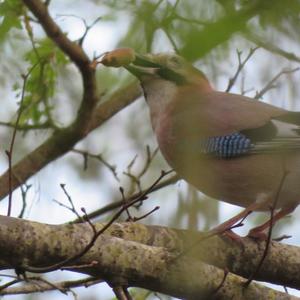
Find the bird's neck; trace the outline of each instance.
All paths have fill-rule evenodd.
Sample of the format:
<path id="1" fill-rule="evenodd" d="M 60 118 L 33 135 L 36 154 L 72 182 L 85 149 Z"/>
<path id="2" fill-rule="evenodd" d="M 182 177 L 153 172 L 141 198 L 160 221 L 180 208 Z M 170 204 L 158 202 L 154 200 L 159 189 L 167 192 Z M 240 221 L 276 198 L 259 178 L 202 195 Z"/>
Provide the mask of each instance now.
<path id="1" fill-rule="evenodd" d="M 152 80 L 148 82 L 143 82 L 142 86 L 143 88 L 145 98 L 150 110 L 151 119 L 153 128 L 155 129 L 158 119 L 161 113 L 168 105 L 172 100 L 176 94 L 178 88 L 176 84 L 170 81 L 158 79 L 156 80 Z"/>
<path id="2" fill-rule="evenodd" d="M 183 86 L 179 86 L 174 83 L 170 81 L 159 79 L 151 80 L 143 82 L 142 85 L 147 103 L 150 109 L 151 119 L 153 128 L 155 129 L 156 125 L 159 121 L 159 118 L 165 113 L 167 106 L 169 110 L 171 104 L 178 105 L 177 101 L 178 102 L 185 101 L 186 95 L 182 96 L 181 94 L 186 90 L 194 96 L 195 89 L 199 92 L 203 93 L 207 93 L 213 90 L 206 78 L 203 78 L 203 81 L 198 79 L 196 84 L 192 84 Z"/>

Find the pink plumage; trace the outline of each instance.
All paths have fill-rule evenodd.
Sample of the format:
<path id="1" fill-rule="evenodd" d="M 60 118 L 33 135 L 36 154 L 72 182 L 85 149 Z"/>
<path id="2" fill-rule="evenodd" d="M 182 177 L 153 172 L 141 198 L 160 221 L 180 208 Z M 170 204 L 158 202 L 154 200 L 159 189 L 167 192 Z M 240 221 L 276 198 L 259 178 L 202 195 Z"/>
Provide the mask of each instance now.
<path id="1" fill-rule="evenodd" d="M 278 215 L 278 219 L 295 208 L 299 204 L 300 198 L 300 113 L 292 112 L 240 95 L 216 91 L 212 88 L 204 74 L 177 55 L 160 54 L 156 55 L 137 56 L 137 60 L 125 68 L 139 78 L 150 110 L 152 126 L 157 137 L 160 150 L 172 168 L 184 179 L 206 194 L 217 199 L 245 207 L 251 206 L 255 209 L 266 210 L 272 206 L 280 188 L 277 208 L 281 208 L 283 212 Z"/>

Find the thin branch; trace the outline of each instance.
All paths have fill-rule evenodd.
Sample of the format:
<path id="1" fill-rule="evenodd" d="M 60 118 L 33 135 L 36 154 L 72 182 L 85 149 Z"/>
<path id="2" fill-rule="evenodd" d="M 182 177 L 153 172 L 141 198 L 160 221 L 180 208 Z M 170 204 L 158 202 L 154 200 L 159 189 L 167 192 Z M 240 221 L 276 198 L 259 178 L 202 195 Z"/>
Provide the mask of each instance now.
<path id="1" fill-rule="evenodd" d="M 103 158 L 102 154 L 93 154 L 83 150 L 76 149 L 72 149 L 72 152 L 83 155 L 84 160 L 84 170 L 88 169 L 87 168 L 87 162 L 88 158 L 93 158 L 101 162 L 113 175 L 116 180 L 119 181 L 118 175 L 116 171 L 116 165 L 113 165 L 109 163 Z"/>
<path id="2" fill-rule="evenodd" d="M 242 52 L 237 50 L 238 62 L 238 67 L 236 72 L 233 77 L 229 79 L 228 85 L 225 91 L 228 92 L 229 92 L 235 83 L 240 73 L 241 72 L 248 61 L 252 56 L 258 48 L 259 47 L 254 48 L 250 49 L 248 54 L 244 60 L 242 62 L 241 57 Z"/>
<path id="3" fill-rule="evenodd" d="M 66 289 L 61 287 L 60 285 L 56 285 L 56 284 L 49 281 L 41 277 L 30 277 L 29 280 L 27 276 L 27 280 L 33 281 L 31 280 L 36 280 L 38 285 L 40 285 L 41 282 L 50 286 L 51 287 L 55 290 L 57 290 L 61 292 L 62 294 L 67 295 L 67 293 Z"/>
<path id="4" fill-rule="evenodd" d="M 87 64 L 85 71 L 82 75 L 83 77 L 84 89 L 81 107 L 78 112 L 78 115 L 74 123 L 69 126 L 69 127 L 57 130 L 52 136 L 41 145 L 18 162 L 12 169 L 12 189 L 15 189 L 25 182 L 29 178 L 49 163 L 56 159 L 67 152 L 79 141 L 86 136 L 89 132 L 98 127 L 115 114 L 134 101 L 141 95 L 140 89 L 136 83 L 127 86 L 113 94 L 109 100 L 95 108 L 94 106 L 98 99 L 96 89 L 96 84 L 94 74 L 94 70 L 90 69 L 89 61 L 84 60 Z M 9 173 L 7 170 L 0 178 L 0 200 L 9 194 L 8 181 Z M 41 14 L 40 10 L 36 16 L 45 28 L 49 22 L 51 26 L 53 21 L 44 7 Z M 68 52 L 71 45 L 76 45 L 74 49 L 70 51 L 75 55 L 77 59 L 82 58 L 81 51 L 77 52 L 79 46 L 69 41 L 66 47 L 61 47 Z M 59 34 L 52 36 L 55 42 L 59 38 L 58 44 L 63 44 L 67 38 L 63 33 L 63 37 Z M 39 0 L 32 1 L 26 0 L 26 3 L 30 3 L 30 7 L 35 6 L 34 13 L 42 4 Z"/>
<path id="5" fill-rule="evenodd" d="M 279 183 L 279 184 L 273 203 L 272 207 L 270 209 L 270 224 L 267 237 L 265 249 L 261 258 L 255 270 L 254 271 L 244 284 L 244 287 L 248 287 L 249 285 L 254 279 L 261 269 L 263 262 L 264 262 L 269 250 L 270 246 L 273 228 L 273 224 L 274 211 L 276 210 L 279 199 L 280 194 L 282 191 L 283 185 L 289 172 L 286 169 L 285 157 L 283 155 L 282 160 L 283 175 Z"/>
<path id="6" fill-rule="evenodd" d="M 31 73 L 39 63 L 39 60 L 37 63 L 33 65 L 25 75 L 22 75 L 23 79 L 23 83 L 21 95 L 20 105 L 17 117 L 16 123 L 16 127 L 14 128 L 12 136 L 10 145 L 9 150 L 5 151 L 8 157 L 8 184 L 9 194 L 8 205 L 7 216 L 11 216 L 12 202 L 12 194 L 13 190 L 12 181 L 12 159 L 14 146 L 17 132 L 17 127 L 20 121 L 21 115 L 23 111 L 23 105 L 25 94 L 27 81 Z"/>
<path id="7" fill-rule="evenodd" d="M 80 216 L 75 207 L 73 201 L 71 197 L 67 191 L 65 185 L 66 184 L 60 184 L 60 186 L 62 189 L 67 198 L 68 202 L 69 202 L 70 206 L 68 206 L 54 199 L 52 200 L 61 206 L 69 210 L 76 215 L 77 218 L 81 220 L 82 223 L 84 221 L 82 217 Z"/>
<path id="8" fill-rule="evenodd" d="M 112 288 L 115 295 L 118 300 L 129 300 L 126 293 L 125 292 L 124 288 L 120 286 L 117 286 Z"/>
<path id="9" fill-rule="evenodd" d="M 72 288 L 84 286 L 84 287 L 88 287 L 99 283 L 102 283 L 104 281 L 101 279 L 97 279 L 93 277 L 90 277 L 78 280 L 72 281 L 65 281 L 52 283 L 51 285 L 47 282 L 44 281 L 37 284 L 33 282 L 35 281 L 39 281 L 39 278 L 35 277 L 31 278 L 32 277 L 29 277 L 30 281 L 23 286 L 19 287 L 11 288 L 7 288 L 3 290 L 0 291 L 0 295 L 8 295 L 27 294 L 56 290 L 59 286 L 59 289 L 67 291 Z"/>
<path id="10" fill-rule="evenodd" d="M 1 287 L 0 285 L 0 294 L 1 294 L 3 290 L 15 284 L 20 282 L 22 280 L 20 279 L 15 279 L 11 281 L 2 285 Z"/>
<path id="11" fill-rule="evenodd" d="M 127 171 L 122 173 L 127 176 L 131 179 L 131 183 L 129 189 L 128 187 L 127 197 L 130 197 L 135 191 L 137 185 L 137 187 L 140 192 L 142 191 L 141 182 L 142 177 L 145 175 L 149 168 L 159 149 L 157 148 L 152 152 L 149 146 L 147 144 L 146 149 L 146 159 L 140 171 L 135 174 L 132 171 L 132 169 L 137 160 L 138 156 L 139 155 L 135 155 L 134 157 L 128 165 L 127 167 Z"/>
<path id="12" fill-rule="evenodd" d="M 121 198 L 120 200 L 116 201 L 105 206 L 93 212 L 88 214 L 89 219 L 93 219 L 120 207 L 122 207 L 123 204 L 124 206 L 124 200 Z M 180 176 L 176 175 L 170 178 L 163 181 L 159 183 L 149 191 L 149 187 L 148 189 L 148 193 L 151 193 L 167 186 L 173 184 L 179 180 L 180 180 Z M 145 193 L 145 191 L 142 191 L 142 193 L 138 192 L 129 197 L 126 201 L 129 203 L 140 195 Z M 80 219 L 76 219 L 70 223 L 81 223 Z"/>
<path id="13" fill-rule="evenodd" d="M 21 211 L 20 212 L 18 218 L 23 218 L 27 205 L 27 194 L 30 189 L 33 186 L 30 184 L 26 184 L 26 182 L 23 186 L 22 184 L 20 188 L 21 189 L 22 205 Z"/>
<path id="14" fill-rule="evenodd" d="M 175 52 L 179 54 L 180 53 L 180 49 L 178 48 L 174 39 L 171 34 L 170 34 L 168 29 L 164 29 L 164 31 L 166 35 L 171 43 Z"/>
<path id="15" fill-rule="evenodd" d="M 101 16 L 97 18 L 90 24 L 87 23 L 85 19 L 79 16 L 72 14 L 59 14 L 56 16 L 61 17 L 71 17 L 81 20 L 85 28 L 85 30 L 83 34 L 78 40 L 78 44 L 81 46 L 82 46 L 85 39 L 88 33 L 93 26 L 95 26 L 97 22 L 99 22 L 102 18 Z"/>
<path id="16" fill-rule="evenodd" d="M 96 85 L 95 71 L 91 64 L 91 62 L 83 50 L 82 47 L 69 39 L 67 37 L 51 17 L 48 11 L 48 7 L 39 0 L 22 0 L 39 21 L 49 38 L 51 38 L 64 53 L 69 56 L 71 60 L 79 69 L 81 73 L 83 82 L 83 89 L 84 91 L 80 108 L 79 109 L 77 117 L 73 125 L 73 129 L 79 134 L 84 135 L 89 125 L 91 116 L 94 111 L 94 108 L 98 100 Z"/>
<path id="17" fill-rule="evenodd" d="M 92 226 L 93 230 L 93 235 L 89 243 L 78 253 L 58 263 L 45 267 L 38 267 L 30 266 L 25 263 L 21 266 L 22 270 L 31 272 L 36 273 L 43 273 L 47 272 L 54 271 L 80 258 L 92 248 L 98 237 L 106 231 L 121 215 L 125 210 L 133 205 L 138 202 L 146 199 L 147 194 L 151 192 L 161 180 L 164 177 L 173 171 L 173 170 L 166 172 L 162 171 L 160 176 L 154 182 L 144 193 L 140 195 L 135 199 L 127 203 L 116 213 L 114 215 L 109 222 L 104 225 L 99 231 L 95 232 L 94 230 L 95 226 Z"/>
<path id="18" fill-rule="evenodd" d="M 52 129 L 56 129 L 56 127 L 53 127 L 51 123 L 47 121 L 43 123 L 39 124 L 29 125 L 31 124 L 22 124 L 22 125 L 14 123 L 8 122 L 6 122 L 0 121 L 0 125 L 3 126 L 14 128 L 15 128 L 19 131 L 39 130 Z"/>
<path id="19" fill-rule="evenodd" d="M 254 98 L 256 99 L 260 99 L 266 92 L 275 87 L 274 83 L 279 79 L 282 75 L 289 74 L 296 72 L 300 70 L 300 67 L 293 69 L 285 69 L 281 71 L 276 75 L 266 84 L 264 88 L 261 89 L 261 91 L 257 92 Z"/>
<path id="20" fill-rule="evenodd" d="M 222 281 L 221 281 L 219 286 L 213 291 L 212 295 L 217 294 L 219 290 L 223 287 L 227 277 L 229 273 L 229 272 L 226 268 L 224 271 L 224 277 L 222 279 Z"/>
<path id="21" fill-rule="evenodd" d="M 28 35 L 34 52 L 37 58 L 37 61 L 41 61 L 39 60 L 41 59 L 36 47 L 35 44 L 34 40 L 32 27 L 30 23 L 30 19 L 27 14 L 28 13 L 24 12 L 24 22 L 25 26 L 24 26 L 26 31 Z"/>
<path id="22" fill-rule="evenodd" d="M 288 52 L 269 42 L 264 41 L 263 38 L 258 37 L 258 36 L 251 32 L 249 32 L 245 35 L 247 39 L 254 43 L 258 46 L 272 53 L 283 57 L 290 61 L 293 61 L 300 62 L 300 57 L 295 54 L 291 52 Z"/>
<path id="23" fill-rule="evenodd" d="M 122 89 L 118 90 L 108 101 L 98 106 L 90 120 L 89 128 L 85 131 L 78 132 L 77 128 L 72 125 L 63 129 L 57 130 L 53 136 L 52 136 L 36 149 L 27 155 L 16 164 L 13 166 L 12 171 L 13 177 L 12 188 L 15 189 L 25 182 L 29 178 L 49 163 L 71 150 L 74 145 L 94 129 L 102 125 L 107 120 L 131 103 L 141 94 L 139 89 L 136 83 L 130 84 Z M 0 199 L 3 199 L 8 193 L 8 170 L 0 178 Z M 79 127 L 80 122 L 76 121 Z"/>
<path id="24" fill-rule="evenodd" d="M 132 217 L 131 221 L 136 222 L 148 217 L 150 215 L 156 211 L 161 207 L 157 206 L 155 207 L 147 213 L 139 217 Z"/>

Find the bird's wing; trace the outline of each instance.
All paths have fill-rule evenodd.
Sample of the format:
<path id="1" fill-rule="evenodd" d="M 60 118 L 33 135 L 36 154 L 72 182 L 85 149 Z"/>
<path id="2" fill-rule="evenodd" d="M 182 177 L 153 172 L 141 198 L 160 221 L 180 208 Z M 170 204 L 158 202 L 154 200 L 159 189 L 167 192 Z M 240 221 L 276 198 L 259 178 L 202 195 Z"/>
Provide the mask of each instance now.
<path id="1" fill-rule="evenodd" d="M 254 145 L 249 153 L 262 153 L 294 151 L 300 149 L 300 112 L 288 112 L 278 117 L 274 117 L 268 122 L 263 126 L 257 128 L 244 130 L 240 132 L 252 141 L 250 142 Z"/>
<path id="2" fill-rule="evenodd" d="M 221 135 L 204 138 L 200 138 L 198 142 L 199 144 L 198 150 L 200 150 L 202 154 L 217 156 L 223 158 L 231 158 L 248 154 L 271 153 L 276 153 L 300 150 L 300 126 L 296 124 L 284 122 L 281 120 L 274 119 L 272 119 L 263 126 L 256 128 L 248 129 L 225 135 Z M 288 113 L 283 117 L 289 117 L 290 114 L 296 114 L 294 113 Z M 300 113 L 298 112 L 298 118 L 297 123 L 300 119 Z"/>
<path id="3" fill-rule="evenodd" d="M 174 115 L 174 127 L 179 135 L 180 140 L 183 141 L 182 149 L 187 149 L 187 144 L 189 144 L 189 148 L 208 155 L 213 155 L 224 158 L 229 158 L 247 154 L 276 152 L 281 151 L 292 151 L 300 149 L 300 112 L 292 112 L 249 98 L 233 94 L 218 92 L 213 92 L 208 94 L 195 97 L 178 106 Z"/>

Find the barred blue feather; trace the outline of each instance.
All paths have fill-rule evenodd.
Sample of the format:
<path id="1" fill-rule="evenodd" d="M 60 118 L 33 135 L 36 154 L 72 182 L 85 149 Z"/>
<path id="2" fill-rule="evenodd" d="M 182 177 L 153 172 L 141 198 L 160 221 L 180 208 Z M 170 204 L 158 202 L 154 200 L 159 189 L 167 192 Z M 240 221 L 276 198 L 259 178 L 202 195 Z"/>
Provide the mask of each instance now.
<path id="1" fill-rule="evenodd" d="M 245 154 L 249 152 L 253 149 L 254 145 L 249 138 L 247 138 L 244 134 L 238 133 L 234 133 L 229 135 L 212 137 L 205 139 L 201 140 L 200 144 L 201 146 L 201 152 L 204 154 L 217 156 L 221 158 L 230 158 L 238 156 Z"/>

